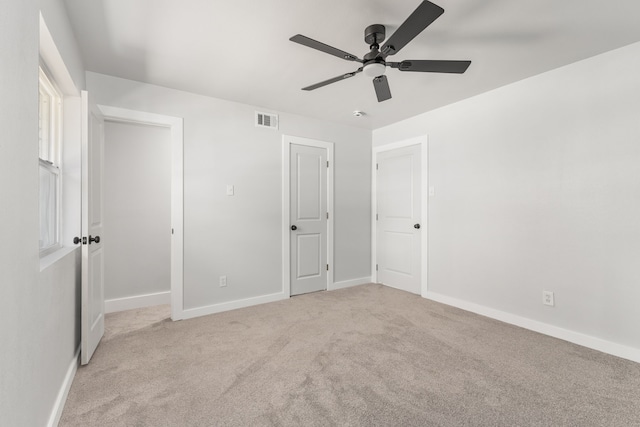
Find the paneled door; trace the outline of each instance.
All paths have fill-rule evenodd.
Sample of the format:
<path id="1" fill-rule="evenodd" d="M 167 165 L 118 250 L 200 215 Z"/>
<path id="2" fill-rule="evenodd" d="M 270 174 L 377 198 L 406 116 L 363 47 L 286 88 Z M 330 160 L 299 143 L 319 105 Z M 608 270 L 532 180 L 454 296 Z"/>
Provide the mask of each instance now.
<path id="1" fill-rule="evenodd" d="M 376 179 L 377 219 L 376 232 L 377 240 L 376 244 L 377 282 L 416 294 L 421 293 L 421 207 L 421 148 L 419 144 L 377 153 Z"/>
<path id="2" fill-rule="evenodd" d="M 291 295 L 295 295 L 318 291 L 326 290 L 327 278 L 327 149 L 302 145 L 290 144 L 290 153 L 290 263 Z"/>
<path id="3" fill-rule="evenodd" d="M 81 364 L 88 364 L 104 333 L 104 274 L 103 225 L 103 181 L 104 133 L 104 119 L 96 105 L 90 103 L 88 93 L 83 90 L 82 98 L 82 230 L 81 317 Z"/>

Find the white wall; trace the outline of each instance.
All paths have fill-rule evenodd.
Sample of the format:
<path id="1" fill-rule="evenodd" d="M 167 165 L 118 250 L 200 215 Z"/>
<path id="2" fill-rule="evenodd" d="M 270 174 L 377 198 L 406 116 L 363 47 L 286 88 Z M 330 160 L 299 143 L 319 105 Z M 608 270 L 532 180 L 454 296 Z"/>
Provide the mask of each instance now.
<path id="1" fill-rule="evenodd" d="M 435 187 L 435 197 L 429 198 L 429 291 L 433 297 L 443 296 L 459 302 L 471 303 L 588 336 L 639 351 L 640 297 L 640 137 L 640 43 L 571 65 L 567 66 L 375 131 L 372 139 L 377 146 L 418 135 L 429 134 L 429 185 Z M 542 305 L 542 289 L 555 291 L 556 307 Z M 629 356 L 640 360 L 640 351 L 632 352 Z"/>
<path id="2" fill-rule="evenodd" d="M 98 104 L 118 107 L 184 118 L 185 209 L 184 214 L 184 302 L 187 309 L 279 293 L 282 287 L 281 230 L 281 139 L 284 134 L 335 142 L 335 281 L 343 281 L 370 276 L 370 167 L 371 133 L 366 130 L 280 113 L 280 129 L 276 131 L 254 127 L 255 107 L 88 72 L 86 77 L 89 90 Z M 222 274 L 228 277 L 228 286 L 220 289 L 218 279 Z M 227 184 L 235 185 L 235 196 L 226 196 Z"/>
<path id="3" fill-rule="evenodd" d="M 3 2 L 0 18 L 0 79 L 3 83 L 0 101 L 0 127 L 2 134 L 0 141 L 0 215 L 1 230 L 0 249 L 0 340 L 2 347 L 0 354 L 0 424 L 15 426 L 45 426 L 55 412 L 57 399 L 79 343 L 79 252 L 73 250 L 41 271 L 38 250 L 38 76 L 39 50 L 39 9 L 43 7 L 43 15 L 51 18 L 55 31 L 51 31 L 55 44 L 62 53 L 61 57 L 70 64 L 68 73 L 81 77 L 77 83 L 83 85 L 83 67 L 70 28 L 56 27 L 55 20 L 64 20 L 65 12 L 61 2 L 52 0 Z"/>
<path id="4" fill-rule="evenodd" d="M 105 300 L 111 300 L 170 291 L 171 203 L 171 137 L 169 128 L 129 123 L 106 121 L 105 125 L 104 192 L 105 278 Z"/>
<path id="5" fill-rule="evenodd" d="M 45 425 L 49 418 L 79 340 L 77 324 L 78 304 L 77 256 L 74 251 L 40 273 L 38 250 L 38 97 L 39 5 L 37 1 L 28 0 L 3 4 L 3 12 L 0 16 L 0 67 L 3 95 L 0 101 L 0 126 L 2 133 L 0 144 L 0 223 L 3 227 L 0 242 L 0 340 L 2 347 L 0 354 L 0 403 L 1 425 Z"/>
<path id="6" fill-rule="evenodd" d="M 0 16 L 0 68 L 3 94 L 0 100 L 0 127 L 2 134 L 0 141 L 0 222 L 2 229 L 0 244 L 0 340 L 2 347 L 0 354 L 0 411 L 5 425 L 27 425 L 29 420 L 44 420 L 29 413 L 28 408 L 33 401 L 30 392 L 35 390 L 38 377 L 33 365 L 41 358 L 24 358 L 38 349 L 27 335 L 36 334 L 40 337 L 38 315 L 32 307 L 32 301 L 38 301 L 38 203 L 37 158 L 38 118 L 36 109 L 38 72 L 38 10 L 35 0 L 4 4 Z"/>

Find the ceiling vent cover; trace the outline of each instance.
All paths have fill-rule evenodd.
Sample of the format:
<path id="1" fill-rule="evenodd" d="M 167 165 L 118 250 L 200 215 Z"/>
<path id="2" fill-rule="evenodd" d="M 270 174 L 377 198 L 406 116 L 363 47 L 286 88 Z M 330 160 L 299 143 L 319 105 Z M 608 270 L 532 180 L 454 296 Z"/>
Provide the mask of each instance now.
<path id="1" fill-rule="evenodd" d="M 275 114 L 270 114 L 256 111 L 255 116 L 255 123 L 256 127 L 260 127 L 272 129 L 278 129 L 278 116 Z"/>

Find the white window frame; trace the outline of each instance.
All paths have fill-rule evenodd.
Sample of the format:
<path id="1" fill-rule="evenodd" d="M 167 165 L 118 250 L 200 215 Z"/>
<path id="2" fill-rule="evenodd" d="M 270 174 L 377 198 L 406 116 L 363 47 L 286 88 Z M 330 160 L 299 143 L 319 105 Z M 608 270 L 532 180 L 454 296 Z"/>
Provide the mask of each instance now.
<path id="1" fill-rule="evenodd" d="M 55 177 L 55 197 L 52 203 L 56 204 L 53 210 L 55 218 L 44 221 L 40 218 L 39 225 L 41 229 L 39 235 L 42 233 L 43 222 L 53 222 L 53 242 L 45 247 L 42 246 L 42 238 L 39 242 L 40 256 L 42 257 L 54 252 L 62 247 L 61 240 L 62 231 L 61 227 L 62 181 L 62 167 L 61 163 L 62 155 L 62 96 L 46 69 L 41 64 L 39 72 L 39 94 L 42 90 L 50 97 L 51 101 L 48 111 L 48 144 L 46 152 L 42 154 L 40 149 L 42 134 L 41 124 L 43 120 L 41 116 L 42 113 L 39 102 L 39 127 L 40 131 L 39 136 L 39 170 L 44 169 Z M 42 196 L 39 196 L 39 202 L 42 202 Z"/>

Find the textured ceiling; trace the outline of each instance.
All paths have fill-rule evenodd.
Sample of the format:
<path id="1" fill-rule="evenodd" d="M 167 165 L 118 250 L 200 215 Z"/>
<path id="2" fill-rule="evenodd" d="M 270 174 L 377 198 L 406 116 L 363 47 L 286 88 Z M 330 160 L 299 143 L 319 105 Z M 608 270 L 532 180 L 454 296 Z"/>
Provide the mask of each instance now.
<path id="1" fill-rule="evenodd" d="M 471 68 L 463 75 L 402 72 L 386 68 L 393 99 L 381 103 L 377 102 L 371 79 L 362 74 L 307 93 L 301 88 L 356 69 L 358 65 L 291 42 L 288 38 L 299 33 L 362 57 L 369 50 L 363 39 L 364 28 L 372 24 L 385 24 L 388 38 L 419 4 L 419 0 L 136 0 L 65 0 L 87 70 L 257 106 L 273 111 L 289 112 L 371 129 L 375 129 L 501 86 L 640 40 L 640 0 L 435 0 L 446 12 L 400 52 L 387 60 L 424 59 L 449 59 L 472 60 Z M 355 110 L 363 110 L 367 115 L 357 118 L 351 114 Z"/>

